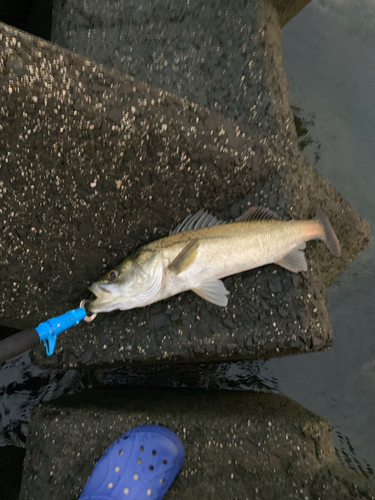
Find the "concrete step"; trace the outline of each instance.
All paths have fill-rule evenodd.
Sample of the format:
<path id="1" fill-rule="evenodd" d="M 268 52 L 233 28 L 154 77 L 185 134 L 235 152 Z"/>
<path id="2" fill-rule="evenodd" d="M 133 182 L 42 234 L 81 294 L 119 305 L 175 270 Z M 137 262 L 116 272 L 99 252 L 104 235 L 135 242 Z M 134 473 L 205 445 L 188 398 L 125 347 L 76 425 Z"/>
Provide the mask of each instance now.
<path id="1" fill-rule="evenodd" d="M 142 364 L 254 359 L 325 349 L 332 343 L 332 333 L 325 304 L 325 286 L 369 243 L 369 225 L 299 154 L 281 61 L 278 22 L 272 11 L 257 11 L 249 2 L 247 32 L 238 37 L 231 53 L 228 39 L 222 35 L 225 59 L 231 60 L 240 42 L 251 44 L 243 51 L 244 67 L 256 66 L 246 73 L 248 94 L 233 73 L 231 80 L 237 89 L 227 88 L 232 100 L 249 109 L 258 101 L 251 123 L 241 125 L 205 108 L 104 67 L 58 47 L 2 24 L 0 28 L 1 191 L 0 206 L 3 237 L 0 242 L 1 279 L 0 312 L 2 325 L 21 329 L 36 326 L 39 322 L 78 306 L 81 299 L 89 296 L 88 285 L 143 244 L 163 236 L 189 213 L 205 208 L 225 219 L 234 220 L 250 203 L 270 207 L 282 216 L 313 218 L 317 204 L 322 206 L 337 232 L 342 248 L 342 258 L 333 258 L 323 243 L 312 242 L 307 248 L 308 272 L 296 275 L 272 265 L 223 280 L 231 295 L 227 309 L 219 308 L 189 292 L 145 308 L 100 315 L 91 325 L 81 325 L 59 336 L 56 354 L 47 360 L 43 346 L 35 351 L 35 359 L 42 367 L 93 367 L 135 363 Z M 190 78 L 199 71 L 198 59 Z M 202 38 L 206 24 L 198 25 Z M 225 99 L 218 109 L 225 112 Z"/>
<path id="2" fill-rule="evenodd" d="M 167 390 L 119 387 L 115 389 L 107 387 L 60 399 L 38 408 L 33 414 L 29 429 L 20 500 L 68 500 L 78 498 L 95 462 L 115 439 L 132 427 L 147 423 L 161 424 L 176 432 L 184 443 L 186 458 L 178 477 L 164 498 L 186 500 L 224 498 L 228 500 L 316 499 L 337 500 L 374 498 L 374 485 L 356 473 L 336 463 L 330 423 L 284 396 L 269 394 L 223 391 L 219 392 L 198 390 Z"/>

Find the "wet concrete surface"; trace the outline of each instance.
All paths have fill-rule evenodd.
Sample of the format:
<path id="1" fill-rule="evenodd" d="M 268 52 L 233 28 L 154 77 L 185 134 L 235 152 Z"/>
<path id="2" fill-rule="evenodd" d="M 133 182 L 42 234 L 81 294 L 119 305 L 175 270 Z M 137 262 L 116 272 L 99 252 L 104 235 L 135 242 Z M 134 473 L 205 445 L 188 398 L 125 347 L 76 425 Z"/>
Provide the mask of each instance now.
<path id="1" fill-rule="evenodd" d="M 25 452 L 23 449 L 15 446 L 0 447 L 0 489 L 3 500 L 18 500 L 20 491 L 22 472 L 22 468 Z"/>
<path id="2" fill-rule="evenodd" d="M 346 314 L 339 313 L 340 318 L 333 316 L 335 331 L 345 331 L 345 338 L 337 337 L 335 342 L 340 342 L 332 357 L 329 352 L 301 359 L 294 357 L 267 364 L 261 374 L 260 385 L 263 389 L 281 390 L 297 399 L 302 403 L 327 417 L 334 423 L 340 437 L 336 443 L 337 451 L 343 461 L 360 472 L 371 476 L 371 464 L 366 470 L 366 458 L 370 457 L 373 449 L 370 438 L 372 426 L 370 417 L 373 413 L 368 405 L 371 401 L 372 373 L 370 335 L 371 326 L 361 328 L 360 340 L 353 346 L 351 332 L 357 331 L 357 316 L 351 316 L 351 290 L 346 299 L 344 292 L 335 296 L 336 290 L 333 286 L 331 296 L 343 305 L 343 310 Z M 215 370 L 200 369 L 198 364 L 196 375 L 187 375 L 193 382 L 208 387 L 214 387 L 217 383 L 243 389 L 251 387 L 253 364 L 245 363 L 224 364 Z M 372 323 L 371 316 L 371 287 L 372 277 L 370 261 L 372 254 L 370 249 L 342 276 L 337 284 L 338 290 L 351 284 L 365 274 L 368 278 L 368 284 L 363 289 L 363 298 L 359 287 L 355 290 L 359 294 L 355 309 L 361 317 L 360 325 Z M 357 194 L 370 192 L 365 190 L 365 185 L 371 186 L 371 177 L 364 175 L 355 176 L 341 184 L 337 182 L 348 170 L 349 164 L 344 168 L 330 176 L 329 167 L 321 170 L 340 190 L 371 221 L 371 198 L 366 195 L 366 203 L 362 203 L 364 197 Z M 30 400 L 27 392 L 16 387 L 15 400 L 10 401 L 10 407 L 24 405 L 26 415 Z M 173 375 L 165 374 L 160 377 L 167 384 L 168 380 L 175 384 L 187 382 L 184 367 L 180 367 L 181 371 L 176 367 Z M 361 389 L 356 384 L 348 392 L 348 385 L 343 386 L 342 381 L 351 378 L 351 374 L 355 375 L 357 365 L 366 379 L 364 385 L 362 378 L 358 379 Z M 346 162 L 349 157 L 344 154 L 337 162 L 336 149 L 334 158 L 329 160 L 329 165 L 339 165 Z M 339 363 L 344 363 L 334 379 L 336 384 L 331 384 L 331 368 Z M 349 140 L 339 146 L 340 150 L 361 138 L 365 140 L 366 134 L 362 131 L 357 137 L 355 141 Z M 303 29 L 306 33 L 312 18 L 310 10 Z M 319 150 L 313 152 L 310 161 L 319 169 L 319 164 L 314 162 L 315 153 L 319 156 Z M 139 377 L 149 384 L 154 377 L 146 375 Z M 349 408 L 360 409 L 347 417 Z M 322 107 L 329 111 L 332 99 Z M 113 383 L 120 374 L 113 379 L 107 374 L 107 381 Z M 337 127 L 340 121 L 336 121 L 334 136 L 338 138 Z M 367 149 L 362 148 L 354 154 L 358 156 Z M 314 106 L 318 106 L 322 96 L 321 92 Z M 289 50 L 293 52 L 296 45 L 295 40 Z M 316 57 L 316 53 L 306 60 L 312 61 Z M 303 103 L 295 100 L 298 104 L 303 112 Z M 335 28 L 330 27 L 329 32 L 335 33 Z M 358 158 L 359 165 L 366 158 Z M 326 147 L 322 155 L 323 159 L 327 153 Z M 327 129 L 322 130 L 323 136 L 327 134 Z M 347 357 L 341 356 L 344 352 L 349 353 Z M 319 67 L 314 74 L 320 75 Z M 309 112 L 306 120 L 312 119 Z M 321 375 L 321 384 L 316 384 Z M 319 359 L 327 361 L 325 366 Z M 317 38 L 324 38 L 321 32 Z M 361 120 L 352 122 L 359 125 Z M 341 404 L 333 404 L 339 399 Z M 329 122 L 329 115 L 324 121 Z M 364 182 L 358 187 L 357 182 Z M 308 80 L 302 84 L 307 85 Z M 29 371 L 27 376 L 32 376 Z"/>
<path id="3" fill-rule="evenodd" d="M 282 202 L 293 211 L 298 207 L 304 214 L 309 205 L 314 212 L 317 204 L 339 206 L 346 219 L 335 220 L 335 209 L 330 215 L 344 249 L 341 259 L 334 261 L 321 258 L 320 266 L 325 286 L 332 283 L 342 269 L 360 250 L 354 250 L 354 227 L 348 219 L 350 209 L 339 194 L 305 162 L 299 153 L 280 44 L 281 29 L 277 10 L 268 2 L 244 2 L 240 4 L 213 1 L 202 4 L 197 0 L 187 3 L 183 0 L 127 2 L 120 0 L 114 2 L 68 0 L 56 2 L 52 19 L 52 41 L 86 57 L 159 88 L 172 92 L 180 97 L 205 107 L 235 121 L 252 137 L 260 130 L 266 133 L 260 140 L 277 147 L 276 155 L 287 169 L 290 174 L 286 178 L 279 170 L 286 192 Z M 272 196 L 265 201 L 271 208 L 278 205 L 277 196 Z M 271 160 L 262 158 L 259 165 L 262 171 Z M 301 2 L 289 2 L 290 6 L 298 6 Z M 362 240 L 367 230 L 362 224 Z M 352 252 L 345 251 L 350 245 Z"/>
<path id="4" fill-rule="evenodd" d="M 307 250 L 309 272 L 296 275 L 271 266 L 225 279 L 231 298 L 228 308 L 220 309 L 189 293 L 138 310 L 102 315 L 93 324 L 76 327 L 59 336 L 56 354 L 47 360 L 43 346 L 35 351 L 35 359 L 41 366 L 54 368 L 93 367 L 131 362 L 138 363 L 193 362 L 250 359 L 325 349 L 332 344 L 332 334 L 325 306 L 325 285 L 331 282 L 340 270 L 366 246 L 369 237 L 367 223 L 341 196 L 300 157 L 292 129 L 286 124 L 291 120 L 282 68 L 272 63 L 279 46 L 271 29 L 262 31 L 266 20 L 255 14 L 252 42 L 261 59 L 254 63 L 259 73 L 262 63 L 271 78 L 261 82 L 260 90 L 266 85 L 275 113 L 260 102 L 257 112 L 268 132 L 248 126 L 243 130 L 234 122 L 180 98 L 152 88 L 41 41 L 3 27 L 2 32 L 4 71 L 2 80 L 3 148 L 7 152 L 2 165 L 2 223 L 4 235 L 0 251 L 5 264 L 2 269 L 1 320 L 4 325 L 22 328 L 34 326 L 44 319 L 76 307 L 87 292 L 86 286 L 97 278 L 105 267 L 113 265 L 144 243 L 168 234 L 170 227 L 183 219 L 188 211 L 194 212 L 203 207 L 228 220 L 240 214 L 249 203 L 270 206 L 283 216 L 310 217 L 315 215 L 315 206 L 321 205 L 331 220 L 341 242 L 341 259 L 330 257 L 323 244 L 312 243 Z M 277 17 L 267 19 L 277 27 Z M 19 139 L 14 148 L 13 136 Z"/>
<path id="5" fill-rule="evenodd" d="M 195 499 L 198 493 L 202 498 L 226 498 L 231 500 L 248 498 L 265 500 L 285 498 L 302 499 L 310 498 L 345 499 L 374 498 L 375 487 L 344 467 L 336 464 L 330 423 L 283 396 L 266 394 L 158 389 L 107 388 L 66 398 L 41 407 L 34 413 L 31 423 L 20 500 L 41 500 L 56 497 L 62 500 L 78 497 L 95 462 L 116 438 L 130 428 L 145 423 L 162 424 L 177 433 L 185 446 L 186 458 L 178 477 L 164 499 Z"/>
<path id="6" fill-rule="evenodd" d="M 274 129 L 276 121 L 282 127 L 282 133 L 289 135 L 290 116 L 287 95 L 285 91 L 286 83 L 281 61 L 278 57 L 280 27 L 276 11 L 269 2 L 262 2 L 257 9 L 256 2 L 243 2 L 239 4 L 210 0 L 202 3 L 198 0 L 187 2 L 179 0 L 157 1 L 108 1 L 92 0 L 86 1 L 68 0 L 55 2 L 52 20 L 52 41 L 89 59 L 129 75 L 154 87 L 166 90 L 234 120 L 241 126 L 250 123 L 267 131 Z"/>

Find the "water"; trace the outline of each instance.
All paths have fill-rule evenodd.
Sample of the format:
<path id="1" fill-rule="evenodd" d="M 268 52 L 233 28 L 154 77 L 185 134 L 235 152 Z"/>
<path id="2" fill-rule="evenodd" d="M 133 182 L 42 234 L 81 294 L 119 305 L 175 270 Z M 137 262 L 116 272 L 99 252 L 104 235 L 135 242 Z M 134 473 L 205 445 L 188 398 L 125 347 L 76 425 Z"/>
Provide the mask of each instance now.
<path id="1" fill-rule="evenodd" d="M 46 402 L 61 396 L 76 392 L 84 387 L 81 378 L 75 370 L 70 370 L 66 372 L 59 370 L 43 370 L 31 363 L 29 352 L 28 352 L 4 364 L 0 369 L 0 447 L 11 446 L 24 447 L 27 433 L 27 424 L 29 420 L 31 410 L 42 402 Z"/>
<path id="2" fill-rule="evenodd" d="M 290 89 L 290 101 L 305 134 L 300 140 L 304 155 L 367 219 L 373 228 L 375 223 L 375 175 L 373 168 L 375 157 L 374 127 L 375 123 L 375 4 L 370 0 L 357 3 L 341 0 L 319 0 L 311 3 L 283 29 L 282 40 L 284 62 Z M 148 368 L 144 370 L 109 371 L 101 377 L 102 382 L 108 384 L 118 383 L 215 388 L 242 390 L 260 390 L 285 394 L 329 420 L 334 425 L 337 456 L 346 465 L 373 479 L 375 466 L 375 428 L 373 421 L 375 410 L 375 336 L 373 331 L 375 284 L 374 243 L 342 273 L 328 291 L 328 307 L 334 330 L 334 345 L 329 351 L 275 359 L 266 362 Z M 9 445 L 24 447 L 30 410 L 38 404 L 83 389 L 87 384 L 74 369 L 67 372 L 42 370 L 32 365 L 28 353 L 0 368 L 0 448 Z"/>
<path id="3" fill-rule="evenodd" d="M 375 138 L 375 4 L 371 1 L 356 2 L 340 0 L 319 0 L 311 3 L 283 29 L 282 42 L 285 69 L 290 89 L 290 99 L 296 113 L 308 132 L 303 139 L 303 153 L 310 163 L 340 191 L 343 196 L 375 227 Z M 375 460 L 375 428 L 373 424 L 375 412 L 375 338 L 373 326 L 375 322 L 375 275 L 374 242 L 370 247 L 343 272 L 328 291 L 328 309 L 334 331 L 334 344 L 330 351 L 271 360 L 264 364 L 259 376 L 277 379 L 279 390 L 327 419 L 335 426 L 337 454 L 345 462 L 374 478 Z"/>

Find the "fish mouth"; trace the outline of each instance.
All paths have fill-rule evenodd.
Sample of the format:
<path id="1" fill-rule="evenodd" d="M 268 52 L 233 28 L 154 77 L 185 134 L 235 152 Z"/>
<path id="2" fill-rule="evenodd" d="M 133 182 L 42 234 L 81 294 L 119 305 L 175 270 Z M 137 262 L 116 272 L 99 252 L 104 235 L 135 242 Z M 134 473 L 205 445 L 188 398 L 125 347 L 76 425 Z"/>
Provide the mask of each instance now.
<path id="1" fill-rule="evenodd" d="M 114 305 L 115 303 L 116 293 L 112 294 L 117 290 L 117 286 L 114 284 L 108 284 L 93 283 L 88 289 L 94 294 L 96 298 L 89 303 L 88 308 L 91 313 L 109 312 L 115 309 Z"/>
<path id="2" fill-rule="evenodd" d="M 93 283 L 88 289 L 97 297 L 88 304 L 88 309 L 91 313 L 95 313 L 110 312 L 119 308 L 119 299 L 118 288 L 116 284 L 107 284 Z"/>
<path id="3" fill-rule="evenodd" d="M 102 297 L 106 295 L 110 295 L 114 290 L 114 288 L 117 286 L 113 285 L 109 284 L 110 285 L 94 283 L 89 288 L 89 290 L 98 298 Z"/>

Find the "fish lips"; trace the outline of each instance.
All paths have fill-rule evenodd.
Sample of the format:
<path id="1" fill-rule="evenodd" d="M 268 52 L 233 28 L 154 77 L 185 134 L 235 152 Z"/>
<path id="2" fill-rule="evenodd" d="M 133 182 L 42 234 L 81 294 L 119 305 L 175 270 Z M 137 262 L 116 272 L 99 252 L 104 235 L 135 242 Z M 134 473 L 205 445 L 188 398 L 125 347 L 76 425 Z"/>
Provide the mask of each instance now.
<path id="1" fill-rule="evenodd" d="M 105 284 L 93 283 L 89 289 L 95 296 L 99 298 L 107 296 L 113 293 L 117 290 L 117 285 L 115 284 Z"/>
<path id="2" fill-rule="evenodd" d="M 94 283 L 88 289 L 97 297 L 92 301 L 88 304 L 88 310 L 93 313 L 109 312 L 117 308 L 116 303 L 117 293 L 118 289 L 116 284 Z"/>

